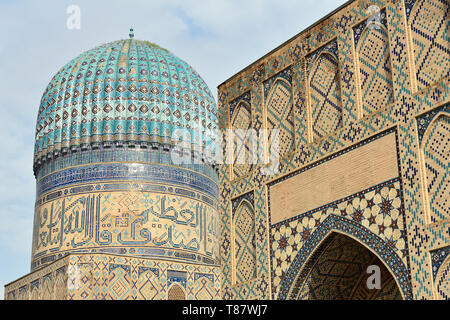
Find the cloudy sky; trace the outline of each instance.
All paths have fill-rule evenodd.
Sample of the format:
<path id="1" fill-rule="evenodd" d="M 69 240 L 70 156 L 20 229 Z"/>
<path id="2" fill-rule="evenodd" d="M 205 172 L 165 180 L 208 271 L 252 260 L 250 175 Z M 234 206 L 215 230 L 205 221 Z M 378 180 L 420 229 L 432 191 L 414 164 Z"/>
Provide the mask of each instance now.
<path id="1" fill-rule="evenodd" d="M 35 198 L 35 182 L 32 169 L 35 122 L 41 96 L 51 78 L 62 66 L 82 52 L 104 43 L 128 37 L 130 25 L 134 27 L 136 39 L 148 40 L 166 48 L 190 64 L 205 80 L 216 97 L 218 85 L 265 54 L 343 4 L 346 0 L 152 0 L 65 1 L 0 0 L 0 109 L 0 298 L 3 298 L 4 285 L 28 273 L 30 269 L 33 214 L 33 205 Z M 71 5 L 77 5 L 81 11 L 80 29 L 67 29 L 67 8 Z"/>

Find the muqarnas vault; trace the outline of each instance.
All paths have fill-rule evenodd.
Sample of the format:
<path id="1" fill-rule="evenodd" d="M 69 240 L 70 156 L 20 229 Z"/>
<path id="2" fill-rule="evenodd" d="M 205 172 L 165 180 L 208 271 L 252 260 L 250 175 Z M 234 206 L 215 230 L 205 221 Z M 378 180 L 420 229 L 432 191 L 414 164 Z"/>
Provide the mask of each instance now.
<path id="1" fill-rule="evenodd" d="M 53 79 L 43 97 L 37 123 L 35 166 L 37 189 L 31 273 L 5 287 L 5 299 L 450 299 L 450 213 L 449 205 L 450 93 L 449 4 L 447 0 L 357 0 L 348 2 L 218 86 L 218 108 L 202 79 L 186 64 L 159 46 L 129 38 L 90 50 L 65 66 Z M 207 158 L 196 164 L 173 164 L 173 133 L 178 129 L 199 131 L 217 128 L 222 132 L 223 164 L 211 165 Z M 373 290 L 367 287 L 368 267 L 378 265 L 382 286 Z M 273 147 L 273 129 L 277 129 L 279 160 L 275 163 L 265 159 Z M 211 144 L 211 140 L 192 137 L 189 148 Z M 238 161 L 247 158 L 256 140 L 259 161 Z M 252 139 L 244 132 L 249 129 L 257 135 Z"/>

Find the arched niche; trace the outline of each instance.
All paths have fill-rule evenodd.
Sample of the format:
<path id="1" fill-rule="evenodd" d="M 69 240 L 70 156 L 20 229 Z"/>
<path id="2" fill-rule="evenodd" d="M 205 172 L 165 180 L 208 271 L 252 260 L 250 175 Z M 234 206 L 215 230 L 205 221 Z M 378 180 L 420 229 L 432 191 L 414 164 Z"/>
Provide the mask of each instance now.
<path id="1" fill-rule="evenodd" d="M 246 200 L 242 200 L 233 215 L 233 230 L 234 246 L 233 244 L 234 252 L 234 275 L 235 283 L 238 284 L 246 282 L 252 279 L 256 276 L 256 260 L 255 215 L 253 206 Z"/>
<path id="2" fill-rule="evenodd" d="M 233 161 L 233 177 L 238 178 L 248 174 L 252 170 L 253 166 L 250 155 L 250 141 L 251 137 L 248 136 L 249 132 L 248 130 L 251 129 L 251 107 L 246 101 L 240 101 L 236 107 L 231 118 Z"/>
<path id="3" fill-rule="evenodd" d="M 294 142 L 294 122 L 293 115 L 292 92 L 291 84 L 283 78 L 277 78 L 274 82 L 267 97 L 266 106 L 268 137 L 268 151 L 270 155 L 272 152 L 276 152 L 281 156 L 282 156 L 292 151 Z M 273 130 L 278 129 L 278 143 L 277 150 L 273 150 Z"/>
<path id="4" fill-rule="evenodd" d="M 52 279 L 52 275 L 50 274 L 43 278 L 43 284 L 42 295 L 41 299 L 44 300 L 53 300 L 54 298 L 54 283 Z"/>
<path id="5" fill-rule="evenodd" d="M 311 114 L 310 120 L 313 140 L 321 138 L 332 133 L 342 126 L 342 115 L 341 96 L 339 79 L 338 62 L 337 58 L 331 53 L 324 51 L 315 59 L 309 77 L 309 90 Z"/>
<path id="6" fill-rule="evenodd" d="M 67 288 L 67 277 L 65 272 L 58 271 L 56 272 L 55 283 L 55 291 L 54 296 L 55 300 L 65 300 L 67 295 L 66 286 Z"/>
<path id="7" fill-rule="evenodd" d="M 450 192 L 449 186 L 450 178 L 449 160 L 450 148 L 450 115 L 445 112 L 439 112 L 433 119 L 428 126 L 423 136 L 420 147 L 421 151 L 422 167 L 424 186 L 423 190 L 427 215 L 427 219 L 429 223 L 436 223 L 441 221 L 450 217 L 450 202 L 449 204 Z"/>
<path id="8" fill-rule="evenodd" d="M 304 267 L 295 280 L 293 287 L 290 292 L 289 299 L 308 300 L 398 300 L 402 298 L 400 291 L 392 275 L 378 257 L 362 244 L 350 237 L 341 233 L 331 232 L 309 258 Z M 379 283 L 368 278 L 373 274 L 379 277 Z M 376 287 L 369 288 L 368 283 L 372 285 L 376 284 Z"/>
<path id="9" fill-rule="evenodd" d="M 386 29 L 382 24 L 377 24 L 376 27 L 370 26 L 366 26 L 359 38 L 356 48 L 358 70 L 359 74 L 360 89 L 361 95 L 361 115 L 363 116 L 374 112 L 386 106 L 393 101 L 393 94 L 392 71 L 389 50 L 388 34 Z"/>
<path id="10" fill-rule="evenodd" d="M 327 242 L 331 233 L 340 233 L 357 241 L 376 256 L 384 265 L 391 274 L 400 290 L 402 299 L 412 299 L 412 292 L 408 267 L 402 260 L 396 250 L 378 236 L 363 226 L 355 224 L 343 218 L 333 215 L 329 215 L 314 232 L 303 245 L 301 250 L 296 254 L 282 278 L 276 298 L 281 300 L 293 298 L 297 289 L 300 285 L 304 283 L 305 275 L 308 275 L 315 260 L 310 258 L 320 254 L 321 244 Z"/>
<path id="11" fill-rule="evenodd" d="M 170 300 L 186 300 L 185 292 L 182 286 L 177 283 L 173 283 L 170 287 L 168 291 L 167 299 Z"/>

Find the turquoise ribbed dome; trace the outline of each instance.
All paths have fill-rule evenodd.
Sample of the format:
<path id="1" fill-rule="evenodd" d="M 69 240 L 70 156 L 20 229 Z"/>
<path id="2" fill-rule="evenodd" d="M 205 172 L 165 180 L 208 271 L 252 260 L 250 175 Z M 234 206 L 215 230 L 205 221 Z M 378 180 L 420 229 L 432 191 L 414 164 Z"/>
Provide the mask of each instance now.
<path id="1" fill-rule="evenodd" d="M 36 128 L 35 163 L 69 149 L 115 142 L 143 144 L 148 143 L 173 144 L 172 138 L 175 129 L 186 129 L 191 131 L 191 143 L 203 145 L 209 141 L 196 140 L 196 133 L 217 129 L 217 108 L 213 97 L 207 85 L 193 68 L 167 50 L 149 42 L 130 39 L 126 39 L 105 44 L 85 52 L 67 64 L 54 76 L 43 95 L 39 110 Z"/>

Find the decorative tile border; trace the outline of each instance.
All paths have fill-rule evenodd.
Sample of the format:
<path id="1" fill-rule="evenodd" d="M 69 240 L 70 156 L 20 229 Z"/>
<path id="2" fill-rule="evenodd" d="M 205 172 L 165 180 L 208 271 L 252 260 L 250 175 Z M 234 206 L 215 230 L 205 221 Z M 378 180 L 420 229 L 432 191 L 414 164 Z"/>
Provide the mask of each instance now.
<path id="1" fill-rule="evenodd" d="M 395 132 L 396 136 L 397 137 L 397 132 L 395 127 L 393 128 L 389 128 L 383 131 L 378 133 L 375 135 L 363 140 L 356 143 L 337 152 L 330 155 L 322 159 L 309 164 L 308 165 L 297 170 L 295 170 L 286 175 L 271 181 L 267 183 L 269 190 L 269 205 L 270 203 L 270 187 L 282 182 L 292 177 L 302 173 L 342 155 L 360 147 L 394 132 Z M 398 154 L 398 138 L 396 137 L 397 145 L 397 156 Z M 270 208 L 269 210 L 269 217 L 270 215 Z"/>
<path id="2" fill-rule="evenodd" d="M 204 266 L 187 263 L 174 262 L 162 260 L 156 260 L 139 257 L 121 256 L 110 254 L 93 253 L 77 254 L 72 254 L 60 259 L 5 286 L 5 298 L 14 296 L 26 300 L 31 298 L 31 285 L 36 299 L 57 299 L 78 300 L 82 299 L 103 300 L 130 299 L 134 300 L 151 299 L 167 299 L 167 294 L 171 284 L 176 282 L 182 285 L 186 292 L 186 299 L 194 300 L 203 290 L 207 291 L 208 299 L 221 299 L 221 281 L 220 268 L 216 266 Z M 55 296 L 45 297 L 43 290 L 46 286 L 52 288 Z M 44 284 L 44 288 L 38 284 Z M 206 277 L 207 282 L 203 281 Z"/>
<path id="3" fill-rule="evenodd" d="M 164 165 L 181 167 L 182 168 L 195 171 L 207 176 L 213 180 L 218 180 L 216 168 L 209 165 L 200 165 L 194 162 L 193 164 L 187 163 L 175 164 L 172 158 L 171 150 L 171 146 L 164 146 L 157 144 L 147 146 L 145 145 L 130 145 L 124 144 L 120 145 L 115 143 L 106 147 L 102 145 L 98 145 L 94 148 L 91 146 L 86 146 L 86 149 L 77 148 L 68 149 L 66 153 L 47 161 L 43 163 L 36 173 L 36 180 L 40 180 L 44 177 L 57 171 L 71 167 L 89 164 L 106 163 L 110 162 L 115 163 L 131 162 L 160 164 Z"/>

